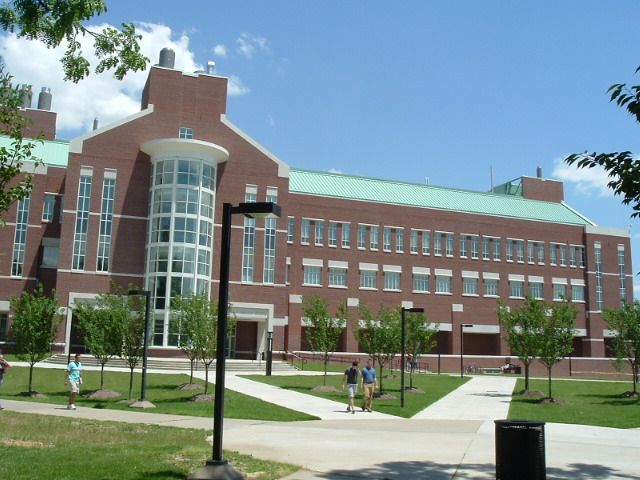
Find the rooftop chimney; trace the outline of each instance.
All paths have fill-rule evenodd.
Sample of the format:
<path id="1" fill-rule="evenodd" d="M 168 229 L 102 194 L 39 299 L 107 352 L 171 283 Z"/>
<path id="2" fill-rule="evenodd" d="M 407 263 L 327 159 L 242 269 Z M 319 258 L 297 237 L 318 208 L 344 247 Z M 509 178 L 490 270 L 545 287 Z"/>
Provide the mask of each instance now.
<path id="1" fill-rule="evenodd" d="M 22 84 L 20 88 L 21 102 L 21 107 L 25 109 L 30 108 L 31 108 L 32 94 L 31 85 L 23 84 Z"/>
<path id="2" fill-rule="evenodd" d="M 42 87 L 41 91 L 38 98 L 38 104 L 37 108 L 40 110 L 50 111 L 51 109 L 52 96 L 51 91 L 49 87 Z"/>
<path id="3" fill-rule="evenodd" d="M 93 129 L 94 131 L 98 129 L 98 123 L 99 125 L 98 118 L 94 118 L 93 123 Z"/>
<path id="4" fill-rule="evenodd" d="M 159 58 L 159 66 L 167 68 L 173 69 L 175 64 L 175 52 L 171 49 L 166 47 L 161 50 Z"/>
<path id="5" fill-rule="evenodd" d="M 207 73 L 210 74 L 214 74 L 215 72 L 215 62 L 213 61 L 208 61 L 207 64 Z"/>
<path id="6" fill-rule="evenodd" d="M 542 178 L 542 167 L 538 166 L 536 170 L 536 174 L 537 178 Z"/>

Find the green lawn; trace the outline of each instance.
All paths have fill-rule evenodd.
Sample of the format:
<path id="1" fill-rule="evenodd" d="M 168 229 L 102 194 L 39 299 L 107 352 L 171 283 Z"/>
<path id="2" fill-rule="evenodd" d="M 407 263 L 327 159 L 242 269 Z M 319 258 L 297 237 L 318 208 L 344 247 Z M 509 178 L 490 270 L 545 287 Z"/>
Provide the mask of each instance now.
<path id="1" fill-rule="evenodd" d="M 192 430 L 149 425 L 106 422 L 4 412 L 0 412 L 0 470 L 2 479 L 21 480 L 68 480 L 81 478 L 85 480 L 139 480 L 143 479 L 170 480 L 185 478 L 187 474 L 202 466 L 211 455 L 211 446 L 206 440 L 207 433 L 202 430 Z M 291 474 L 300 468 L 292 465 L 260 460 L 233 452 L 225 452 L 225 456 L 235 468 L 248 475 L 254 480 L 273 480 Z"/>
<path id="2" fill-rule="evenodd" d="M 147 374 L 147 400 L 153 402 L 156 407 L 152 412 L 196 416 L 211 417 L 213 412 L 213 401 L 192 402 L 188 399 L 199 393 L 203 393 L 204 389 L 193 391 L 180 391 L 177 387 L 190 381 L 188 375 Z M 21 396 L 20 392 L 26 391 L 28 386 L 28 367 L 12 367 L 5 376 L 5 381 L 0 391 L 3 398 L 14 400 L 29 400 L 66 405 L 68 397 L 68 389 L 63 383 L 64 375 L 61 369 L 35 368 L 32 389 L 47 396 L 44 398 L 30 398 Z M 225 418 L 232 418 L 283 421 L 313 420 L 318 418 L 276 405 L 236 392 L 225 390 Z M 123 395 L 112 400 L 89 400 L 82 396 L 99 388 L 100 373 L 96 371 L 85 371 L 83 375 L 84 381 L 81 394 L 77 402 L 78 406 L 96 408 L 129 409 L 128 404 L 119 402 L 128 397 L 129 381 L 129 374 L 124 372 L 105 372 L 105 389 L 113 390 Z M 139 373 L 134 375 L 134 398 L 138 399 L 141 377 Z M 214 393 L 212 383 L 209 387 L 209 393 Z M 193 380 L 202 385 L 203 381 Z"/>
<path id="3" fill-rule="evenodd" d="M 523 419 L 538 420 L 557 423 L 579 424 L 620 428 L 640 428 L 640 401 L 632 398 L 622 398 L 621 394 L 630 389 L 630 383 L 618 382 L 554 380 L 552 382 L 552 395 L 560 403 L 554 404 L 541 404 L 538 399 L 527 397 L 514 393 L 509 412 L 509 419 Z M 531 379 L 530 389 L 542 391 L 546 396 L 547 388 L 547 380 Z M 521 392 L 524 387 L 524 380 L 519 378 L 513 392 Z"/>
<path id="4" fill-rule="evenodd" d="M 384 377 L 382 383 L 385 392 L 394 395 L 396 399 L 383 399 L 375 398 L 374 403 L 374 410 L 388 414 L 408 418 L 435 402 L 467 381 L 468 377 L 461 379 L 457 376 L 428 374 L 414 374 L 414 386 L 422 389 L 425 393 L 414 393 L 407 391 L 405 395 L 405 405 L 404 409 L 400 407 L 400 378 L 395 371 L 396 377 Z M 250 380 L 260 381 L 283 388 L 340 402 L 345 404 L 345 409 L 348 401 L 346 390 L 342 391 L 341 387 L 342 381 L 342 375 L 328 375 L 326 383 L 339 389 L 339 393 L 320 393 L 311 391 L 314 387 L 323 385 L 323 375 L 313 376 L 247 376 Z M 360 406 L 363 392 L 359 389 L 356 406 Z M 410 385 L 408 374 L 405 378 L 406 386 Z"/>

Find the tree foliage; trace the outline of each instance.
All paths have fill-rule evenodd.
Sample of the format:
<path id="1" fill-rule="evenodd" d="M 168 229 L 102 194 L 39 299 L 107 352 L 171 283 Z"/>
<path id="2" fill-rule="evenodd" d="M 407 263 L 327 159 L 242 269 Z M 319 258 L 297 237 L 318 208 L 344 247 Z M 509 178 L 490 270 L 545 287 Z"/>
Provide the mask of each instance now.
<path id="1" fill-rule="evenodd" d="M 636 301 L 631 304 L 626 303 L 618 310 L 606 309 L 603 312 L 603 317 L 608 324 L 610 330 L 614 331 L 614 336 L 612 340 L 612 350 L 618 363 L 627 362 L 631 365 L 633 388 L 632 395 L 637 397 L 637 377 L 640 366 L 640 302 Z"/>
<path id="2" fill-rule="evenodd" d="M 133 400 L 133 373 L 143 354 L 143 347 L 145 320 L 145 307 L 146 297 L 139 295 L 127 295 L 121 289 L 116 289 L 114 295 L 120 300 L 116 305 L 119 312 L 123 313 L 122 320 L 123 330 L 121 358 L 125 360 L 128 365 L 130 370 L 129 393 L 128 399 Z"/>
<path id="3" fill-rule="evenodd" d="M 306 335 L 306 339 L 312 351 L 321 354 L 323 360 L 324 368 L 323 384 L 326 385 L 327 367 L 330 354 L 336 350 L 341 335 L 346 325 L 347 315 L 347 311 L 346 304 L 342 303 L 338 308 L 335 318 L 330 315 L 327 301 L 320 297 L 315 295 L 303 298 L 303 315 L 307 321 Z"/>
<path id="4" fill-rule="evenodd" d="M 582 153 L 576 153 L 568 156 L 563 160 L 570 165 L 575 165 L 580 168 L 593 168 L 597 166 L 602 167 L 607 173 L 610 179 L 607 186 L 613 190 L 615 194 L 623 197 L 622 202 L 626 205 L 631 205 L 633 209 L 632 217 L 640 217 L 640 160 L 635 159 L 631 151 L 624 151 L 607 153 L 590 152 L 586 151 Z M 640 85 L 629 86 L 625 83 L 618 83 L 610 86 L 608 90 L 610 97 L 610 102 L 614 102 L 619 107 L 626 109 L 628 113 L 634 117 L 635 121 L 640 123 Z M 637 67 L 636 72 L 640 71 L 640 67 Z"/>
<path id="5" fill-rule="evenodd" d="M 13 314 L 11 326 L 11 335 L 16 343 L 17 357 L 28 362 L 30 367 L 28 385 L 28 392 L 32 393 L 33 366 L 38 362 L 47 357 L 50 353 L 57 329 L 61 319 L 58 313 L 60 306 L 55 298 L 54 293 L 50 296 L 44 293 L 42 285 L 38 284 L 33 293 L 26 291 L 19 296 L 9 298 Z"/>
<path id="6" fill-rule="evenodd" d="M 427 323 L 427 319 L 425 315 L 418 313 L 409 312 L 405 313 L 406 329 L 406 352 L 412 359 L 410 367 L 410 388 L 413 389 L 413 376 L 416 365 L 420 355 L 427 353 L 435 347 L 436 343 L 437 326 L 432 326 Z"/>

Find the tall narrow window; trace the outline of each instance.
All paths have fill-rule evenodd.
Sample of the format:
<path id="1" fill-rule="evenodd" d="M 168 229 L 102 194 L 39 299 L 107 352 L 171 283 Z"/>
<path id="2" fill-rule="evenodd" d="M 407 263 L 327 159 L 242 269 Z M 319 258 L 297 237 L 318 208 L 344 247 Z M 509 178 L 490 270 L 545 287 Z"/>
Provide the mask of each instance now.
<path id="1" fill-rule="evenodd" d="M 287 234 L 287 243 L 292 243 L 294 239 L 295 223 L 295 218 L 293 217 L 288 217 Z"/>
<path id="2" fill-rule="evenodd" d="M 300 240 L 302 244 L 309 244 L 310 238 L 310 220 L 308 219 L 303 218 L 302 220 L 301 227 L 301 235 Z"/>
<path id="3" fill-rule="evenodd" d="M 471 236 L 471 255 L 472 259 L 478 259 L 479 257 L 479 237 L 475 235 Z"/>
<path id="4" fill-rule="evenodd" d="M 403 253 L 404 251 L 404 230 L 400 228 L 399 228 L 395 230 L 396 249 L 396 253 Z"/>
<path id="5" fill-rule="evenodd" d="M 430 255 L 430 231 L 424 231 L 422 234 L 422 254 L 425 255 Z"/>
<path id="6" fill-rule="evenodd" d="M 416 230 L 412 229 L 410 233 L 410 253 L 413 254 L 417 254 L 418 252 L 418 233 L 420 233 Z"/>
<path id="7" fill-rule="evenodd" d="M 437 256 L 441 256 L 442 254 L 442 233 L 436 231 L 434 234 L 434 255 Z"/>
<path id="8" fill-rule="evenodd" d="M 88 169 L 83 169 L 80 176 L 78 197 L 77 201 L 76 218 L 73 252 L 72 263 L 72 269 L 77 270 L 84 270 L 85 266 L 86 247 L 88 226 L 90 207 L 90 203 L 92 184 L 92 170 Z"/>
<path id="9" fill-rule="evenodd" d="M 466 258 L 467 256 L 467 236 L 463 234 L 464 235 L 460 235 L 459 245 L 460 249 L 460 257 L 462 258 Z"/>
<path id="10" fill-rule="evenodd" d="M 493 247 L 494 245 L 493 254 L 493 260 L 496 261 L 500 261 L 501 259 L 501 239 L 499 238 L 494 238 L 493 241 Z"/>
<path id="11" fill-rule="evenodd" d="M 597 310 L 602 310 L 604 302 L 603 297 L 603 273 L 602 254 L 601 243 L 597 240 L 594 244 L 594 249 L 596 281 L 596 300 Z"/>
<path id="12" fill-rule="evenodd" d="M 533 264 L 535 260 L 536 243 L 528 240 L 527 245 L 527 259 L 529 264 Z"/>
<path id="13" fill-rule="evenodd" d="M 570 245 L 569 250 L 569 262 L 570 267 L 575 268 L 576 266 L 576 248 L 574 245 Z"/>
<path id="14" fill-rule="evenodd" d="M 342 248 L 350 248 L 350 224 L 348 223 L 342 223 L 341 227 L 342 233 L 342 242 L 341 244 Z"/>
<path id="15" fill-rule="evenodd" d="M 320 246 L 322 246 L 324 242 L 324 222 L 321 220 L 316 220 L 315 223 L 315 245 Z"/>
<path id="16" fill-rule="evenodd" d="M 619 279 L 619 297 L 622 303 L 626 301 L 626 289 L 625 254 L 625 249 L 623 243 L 617 246 L 618 261 Z"/>
<path id="17" fill-rule="evenodd" d="M 379 230 L 378 226 L 371 226 L 370 229 L 370 249 L 373 250 L 378 250 L 378 234 Z"/>
<path id="18" fill-rule="evenodd" d="M 509 239 L 507 239 L 506 244 L 506 261 L 509 262 L 513 262 L 513 240 Z"/>
<path id="19" fill-rule="evenodd" d="M 265 218 L 264 250 L 263 283 L 270 284 L 275 283 L 275 270 L 276 246 L 277 218 Z M 274 187 L 268 187 L 267 190 L 266 201 L 269 202 L 277 203 L 277 189 Z"/>
<path id="20" fill-rule="evenodd" d="M 116 186 L 116 178 L 115 171 L 105 171 L 103 186 L 99 236 L 98 243 L 97 262 L 96 271 L 101 272 L 108 272 L 109 270 L 113 219 L 113 214 Z"/>
<path id="21" fill-rule="evenodd" d="M 545 260 L 545 256 L 544 243 L 540 241 L 537 245 L 537 260 L 539 264 L 544 264 Z"/>
<path id="22" fill-rule="evenodd" d="M 560 266 L 566 266 L 566 245 L 560 245 L 559 248 L 559 254 Z"/>
<path id="23" fill-rule="evenodd" d="M 255 246 L 255 219 L 246 217 L 244 217 L 243 253 L 242 276 L 242 282 L 253 282 L 254 276 Z M 256 202 L 257 194 L 257 187 L 249 184 L 246 188 L 245 197 L 245 202 L 248 203 Z"/>
<path id="24" fill-rule="evenodd" d="M 516 247 L 517 245 L 517 262 L 519 263 L 523 263 L 524 261 L 524 240 L 517 240 Z"/>
<path id="25" fill-rule="evenodd" d="M 392 251 L 391 250 L 391 245 L 392 229 L 389 227 L 384 227 L 383 232 L 383 251 L 388 252 Z"/>
<path id="26" fill-rule="evenodd" d="M 490 243 L 491 239 L 488 237 L 483 237 L 482 242 L 482 256 L 483 260 L 487 260 L 487 262 L 490 258 Z"/>
<path id="27" fill-rule="evenodd" d="M 454 253 L 454 243 L 453 234 L 448 232 L 445 236 L 445 248 L 446 248 L 445 252 L 447 257 L 452 257 Z"/>
<path id="28" fill-rule="evenodd" d="M 331 247 L 336 247 L 337 243 L 337 223 L 335 222 L 331 222 L 329 223 L 328 236 L 328 245 Z"/>
<path id="29" fill-rule="evenodd" d="M 46 193 L 44 194 L 43 205 L 42 222 L 46 222 L 49 223 L 53 221 L 55 208 L 56 194 Z"/>
<path id="30" fill-rule="evenodd" d="M 30 203 L 30 197 L 26 197 L 18 201 L 18 207 L 16 219 L 16 226 L 12 256 L 12 261 L 11 276 L 22 276 L 23 272 L 28 223 Z"/>
<path id="31" fill-rule="evenodd" d="M 549 261 L 551 265 L 556 265 L 557 263 L 557 245 L 555 244 L 550 244 L 549 247 L 549 256 L 550 260 Z"/>
<path id="32" fill-rule="evenodd" d="M 365 249 L 366 245 L 366 236 L 367 226 L 362 224 L 358 224 L 357 244 L 357 248 L 360 249 Z"/>

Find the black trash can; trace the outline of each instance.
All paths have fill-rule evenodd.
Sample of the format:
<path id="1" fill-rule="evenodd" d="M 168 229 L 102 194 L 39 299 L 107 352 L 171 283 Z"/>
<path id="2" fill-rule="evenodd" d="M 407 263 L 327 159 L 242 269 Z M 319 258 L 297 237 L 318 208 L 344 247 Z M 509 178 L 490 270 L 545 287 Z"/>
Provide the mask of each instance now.
<path id="1" fill-rule="evenodd" d="M 545 422 L 526 420 L 495 420 L 495 429 L 496 475 L 496 480 L 546 480 L 545 446 L 544 429 Z"/>

